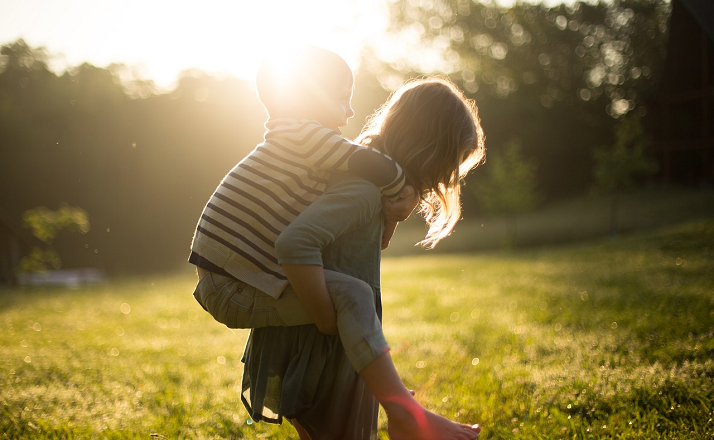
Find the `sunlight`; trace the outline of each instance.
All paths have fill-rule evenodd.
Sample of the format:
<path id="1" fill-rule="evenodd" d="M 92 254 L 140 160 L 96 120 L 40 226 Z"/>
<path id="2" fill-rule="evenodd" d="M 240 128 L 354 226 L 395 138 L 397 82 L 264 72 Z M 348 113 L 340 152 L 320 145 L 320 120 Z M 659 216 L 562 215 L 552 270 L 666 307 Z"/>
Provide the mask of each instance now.
<path id="1" fill-rule="evenodd" d="M 354 29 L 341 29 L 338 25 L 357 3 L 319 0 L 298 3 L 285 0 L 270 2 L 235 2 L 214 0 L 205 2 L 195 9 L 175 9 L 167 2 L 151 2 L 148 13 L 136 15 L 132 9 L 124 7 L 121 22 L 128 25 L 117 25 L 121 29 L 152 29 L 152 35 L 147 35 L 145 31 L 122 33 L 122 38 L 111 39 L 117 43 L 116 52 L 123 52 L 123 57 L 129 59 L 142 57 L 149 77 L 164 84 L 184 68 L 195 67 L 214 73 L 225 73 L 252 80 L 260 60 L 266 52 L 303 43 L 308 43 L 326 46 L 335 51 L 356 54 L 360 40 L 348 32 Z M 129 50 L 139 51 L 133 57 Z"/>
<path id="2" fill-rule="evenodd" d="M 154 79 L 161 88 L 171 87 L 182 70 L 197 68 L 215 74 L 228 74 L 252 80 L 262 57 L 266 52 L 282 49 L 287 45 L 312 44 L 324 47 L 342 55 L 352 67 L 356 67 L 360 52 L 367 41 L 381 34 L 386 26 L 386 5 L 377 0 L 308 0 L 301 2 L 278 0 L 267 2 L 238 2 L 226 0 L 210 0 L 188 4 L 166 0 L 145 1 L 134 0 L 98 2 L 91 0 L 57 0 L 49 3 L 41 0 L 17 0 L 0 3 L 0 44 L 22 37 L 31 45 L 46 47 L 51 54 L 63 54 L 58 68 L 77 65 L 86 61 L 101 67 L 114 63 L 124 63 L 137 69 L 142 76 Z"/>

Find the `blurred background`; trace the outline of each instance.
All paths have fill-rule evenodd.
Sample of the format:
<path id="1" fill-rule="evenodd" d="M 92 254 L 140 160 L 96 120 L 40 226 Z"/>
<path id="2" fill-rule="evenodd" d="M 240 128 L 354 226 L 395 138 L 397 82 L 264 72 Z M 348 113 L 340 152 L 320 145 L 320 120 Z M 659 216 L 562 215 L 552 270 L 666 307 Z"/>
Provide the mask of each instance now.
<path id="1" fill-rule="evenodd" d="M 549 3 L 434 0 L 263 2 L 203 2 L 186 6 L 179 2 L 4 1 L 0 5 L 0 284 L 14 284 L 22 268 L 94 268 L 111 275 L 188 270 L 186 261 L 195 224 L 208 197 L 227 171 L 261 141 L 265 116 L 252 84 L 255 70 L 264 53 L 300 42 L 320 45 L 343 55 L 357 72 L 353 104 L 356 114 L 344 134 L 355 138 L 365 120 L 407 78 L 435 74 L 448 76 L 477 101 L 486 137 L 487 163 L 468 178 L 464 190 L 464 224 L 457 227 L 459 251 L 533 245 L 615 233 L 631 224 L 636 203 L 666 203 L 643 214 L 639 225 L 676 215 L 712 215 L 714 162 L 714 5 L 698 0 L 626 0 Z M 424 228 L 417 224 L 411 243 L 394 245 L 393 255 L 409 252 Z M 505 229 L 496 241 L 489 238 L 501 223 Z M 692 204 L 676 205 L 691 197 Z"/>

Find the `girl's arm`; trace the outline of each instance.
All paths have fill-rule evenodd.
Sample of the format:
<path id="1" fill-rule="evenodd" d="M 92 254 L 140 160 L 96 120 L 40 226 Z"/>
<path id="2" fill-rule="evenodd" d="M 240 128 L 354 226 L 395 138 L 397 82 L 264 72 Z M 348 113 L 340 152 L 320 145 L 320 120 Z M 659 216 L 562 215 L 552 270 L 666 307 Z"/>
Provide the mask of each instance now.
<path id="1" fill-rule="evenodd" d="M 382 203 L 382 207 L 385 218 L 385 225 L 381 242 L 381 249 L 386 250 L 399 222 L 406 220 L 416 207 L 420 200 L 413 187 L 407 184 L 398 195 L 399 199 L 395 201 L 384 199 Z"/>
<path id="2" fill-rule="evenodd" d="M 284 264 L 282 266 L 287 276 L 289 282 L 301 303 L 322 333 L 330 335 L 338 334 L 337 321 L 334 305 L 329 294 L 324 277 L 323 265 Z"/>
<path id="3" fill-rule="evenodd" d="M 278 259 L 298 297 L 322 333 L 331 334 L 336 333 L 336 314 L 324 280 L 324 273 L 322 265 L 322 249 L 338 237 L 369 222 L 380 210 L 380 195 L 377 188 L 361 179 L 347 178 L 332 186 L 308 207 L 278 236 L 275 246 Z"/>

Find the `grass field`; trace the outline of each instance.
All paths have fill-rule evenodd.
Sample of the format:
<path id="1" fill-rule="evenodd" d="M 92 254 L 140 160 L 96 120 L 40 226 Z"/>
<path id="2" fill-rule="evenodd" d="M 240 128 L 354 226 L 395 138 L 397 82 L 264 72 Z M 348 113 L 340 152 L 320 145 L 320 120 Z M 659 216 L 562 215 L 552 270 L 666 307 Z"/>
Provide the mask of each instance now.
<path id="1" fill-rule="evenodd" d="M 604 196 L 579 196 L 568 199 L 553 200 L 531 211 L 510 219 L 480 216 L 478 212 L 467 212 L 464 216 L 465 220 L 458 224 L 454 234 L 440 242 L 437 248 L 432 251 L 426 251 L 412 245 L 425 237 L 424 222 L 415 215 L 402 225 L 384 255 L 390 256 L 425 255 L 437 253 L 467 252 L 502 249 L 507 241 L 513 247 L 531 247 L 593 239 L 610 236 L 610 212 L 611 198 Z M 617 231 L 623 233 L 660 228 L 700 218 L 714 218 L 714 188 L 704 187 L 698 189 L 671 187 L 652 187 L 623 193 L 620 197 L 617 219 Z M 511 238 L 508 233 L 509 226 L 516 229 Z"/>
<path id="2" fill-rule="evenodd" d="M 402 377 L 426 406 L 451 418 L 484 424 L 482 439 L 706 439 L 714 435 L 714 220 L 701 220 L 610 240 L 505 253 L 440 254 L 384 259 L 383 277 L 385 329 Z M 191 298 L 193 279 L 189 274 L 115 281 L 106 285 L 75 290 L 43 289 L 0 292 L 0 438 L 19 439 L 98 438 L 118 439 L 181 438 L 296 438 L 290 428 L 251 423 L 239 400 L 240 358 L 247 332 L 231 332 L 212 321 Z"/>

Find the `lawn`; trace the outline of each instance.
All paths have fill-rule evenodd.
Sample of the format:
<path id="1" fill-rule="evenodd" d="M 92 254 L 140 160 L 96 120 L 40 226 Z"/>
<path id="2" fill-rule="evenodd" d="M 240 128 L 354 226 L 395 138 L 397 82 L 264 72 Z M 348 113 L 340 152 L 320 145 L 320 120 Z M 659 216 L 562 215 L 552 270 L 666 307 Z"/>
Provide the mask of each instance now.
<path id="1" fill-rule="evenodd" d="M 572 245 L 507 252 L 438 254 L 386 258 L 383 263 L 384 325 L 400 373 L 425 406 L 454 419 L 484 424 L 482 439 L 572 439 L 713 438 L 714 426 L 714 220 L 698 220 L 641 233 Z M 247 332 L 224 329 L 205 314 L 190 296 L 194 277 L 187 274 L 118 280 L 102 286 L 77 289 L 30 289 L 0 292 L 0 438 L 19 439 L 92 438 L 222 438 L 296 438 L 290 428 L 251 423 L 237 393 L 242 370 L 240 359 Z"/>
<path id="2" fill-rule="evenodd" d="M 509 219 L 483 216 L 481 210 L 465 205 L 465 220 L 456 225 L 455 233 L 445 239 L 432 251 L 425 251 L 412 245 L 425 237 L 424 222 L 415 215 L 402 224 L 384 255 L 390 256 L 423 255 L 438 253 L 471 252 L 475 250 L 491 250 L 503 248 L 505 243 L 510 243 L 511 247 L 531 247 L 593 239 L 611 235 L 610 222 L 612 198 L 605 196 L 578 196 L 573 198 L 552 200 L 534 210 Z M 653 187 L 633 190 L 620 195 L 615 232 L 624 233 L 660 228 L 696 219 L 714 218 L 714 188 Z M 472 190 L 471 186 L 466 185 L 464 190 Z"/>

